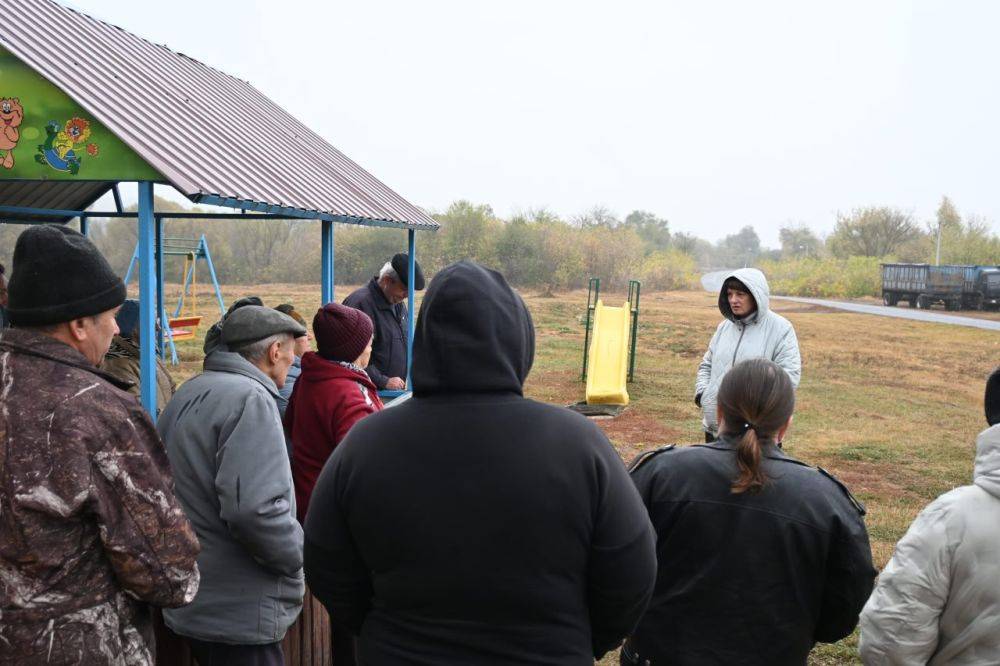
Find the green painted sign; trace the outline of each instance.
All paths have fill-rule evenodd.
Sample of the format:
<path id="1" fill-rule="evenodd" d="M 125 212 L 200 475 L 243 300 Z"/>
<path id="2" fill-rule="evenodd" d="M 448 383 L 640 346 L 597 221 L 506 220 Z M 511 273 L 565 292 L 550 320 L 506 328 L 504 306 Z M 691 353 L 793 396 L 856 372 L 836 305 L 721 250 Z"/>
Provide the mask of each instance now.
<path id="1" fill-rule="evenodd" d="M 8 51 L 0 47 L 0 179 L 36 180 L 163 181 L 163 177 L 101 123 L 63 92 Z"/>

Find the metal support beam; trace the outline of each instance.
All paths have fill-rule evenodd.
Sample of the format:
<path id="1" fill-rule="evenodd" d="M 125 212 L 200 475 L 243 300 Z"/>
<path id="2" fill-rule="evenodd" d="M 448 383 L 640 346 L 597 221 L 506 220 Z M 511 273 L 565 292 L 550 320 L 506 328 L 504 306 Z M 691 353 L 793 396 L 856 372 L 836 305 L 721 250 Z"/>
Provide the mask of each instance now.
<path id="1" fill-rule="evenodd" d="M 138 253 L 138 249 L 139 245 L 137 241 L 136 249 L 133 254 L 131 258 L 124 278 L 124 282 L 126 286 L 130 283 L 132 274 L 139 257 Z"/>
<path id="2" fill-rule="evenodd" d="M 329 220 L 323 220 L 321 230 L 321 305 L 332 302 L 334 298 L 334 223 Z"/>
<path id="3" fill-rule="evenodd" d="M 89 236 L 89 222 L 87 216 L 81 216 L 79 219 L 79 229 L 81 234 L 85 236 Z"/>
<path id="4" fill-rule="evenodd" d="M 140 394 L 142 403 L 155 423 L 157 399 L 156 395 L 155 330 L 154 321 L 157 305 L 154 247 L 156 234 L 154 213 L 153 182 L 143 181 L 138 183 L 138 237 L 137 254 L 139 267 L 140 317 Z"/>
<path id="5" fill-rule="evenodd" d="M 164 329 L 170 327 L 165 315 L 164 294 L 164 267 L 163 244 L 163 224 L 161 218 L 155 218 L 155 250 L 156 266 L 157 320 L 159 324 L 156 335 L 157 352 L 161 358 L 165 358 Z"/>
<path id="6" fill-rule="evenodd" d="M 136 218 L 138 213 L 120 211 L 88 211 L 0 205 L 0 214 L 43 216 L 53 218 Z M 279 214 L 238 213 L 207 213 L 185 212 L 162 212 L 154 213 L 155 217 L 167 219 L 216 219 L 231 220 L 235 219 L 274 220 L 302 220 L 302 216 Z M 37 223 L 31 220 L 13 220 L 11 222 Z"/>
<path id="7" fill-rule="evenodd" d="M 215 293 L 220 311 L 220 318 L 224 316 L 226 310 L 220 288 L 210 251 L 208 247 L 207 240 L 203 233 L 199 241 L 199 249 L 205 258 L 214 287 Z M 195 270 L 192 265 L 192 272 Z"/>
<path id="8" fill-rule="evenodd" d="M 112 193 L 115 205 L 116 210 L 119 214 L 124 212 L 124 207 L 122 201 L 118 184 L 114 184 L 112 188 Z"/>
<path id="9" fill-rule="evenodd" d="M 406 389 L 412 391 L 411 378 L 413 343 L 416 314 L 414 310 L 415 292 L 414 288 L 416 259 L 415 254 L 415 230 L 411 229 L 408 232 L 408 254 L 409 258 L 408 267 L 408 277 L 407 281 L 408 289 L 408 326 L 407 349 L 407 362 Z"/>

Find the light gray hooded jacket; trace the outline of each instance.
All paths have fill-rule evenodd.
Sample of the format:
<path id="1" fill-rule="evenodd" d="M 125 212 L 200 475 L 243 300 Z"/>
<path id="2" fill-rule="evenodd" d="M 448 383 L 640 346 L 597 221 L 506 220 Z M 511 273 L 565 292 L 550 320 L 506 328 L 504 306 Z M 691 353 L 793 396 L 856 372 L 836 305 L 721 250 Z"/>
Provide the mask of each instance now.
<path id="1" fill-rule="evenodd" d="M 157 421 L 173 470 L 177 494 L 202 546 L 198 561 L 203 583 L 191 605 L 164 611 L 165 623 L 178 634 L 202 640 L 235 644 L 265 644 L 280 641 L 301 610 L 304 589 L 303 566 L 303 531 L 297 520 L 291 472 L 276 401 L 278 389 L 271 379 L 237 353 L 217 350 L 205 358 L 204 372 L 182 385 Z"/>
<path id="2" fill-rule="evenodd" d="M 861 614 L 860 652 L 864 663 L 871 665 L 965 665 L 1000 664 L 1000 424 L 981 432 L 978 438 L 973 484 L 955 489 L 941 496 L 923 510 L 897 545 L 893 557 L 880 575 L 877 586 Z"/>
<path id="3" fill-rule="evenodd" d="M 796 334 L 790 322 L 769 309 L 769 286 L 763 273 L 759 269 L 743 268 L 726 275 L 725 280 L 735 277 L 749 289 L 757 304 L 757 311 L 741 320 L 735 316 L 729 306 L 724 280 L 717 303 L 724 318 L 719 325 L 699 366 L 696 381 L 695 396 L 701 395 L 701 405 L 703 412 L 703 429 L 715 435 L 719 432 L 716 415 L 718 390 L 724 376 L 735 364 L 746 359 L 762 357 L 775 362 L 787 372 L 794 387 L 798 386 L 801 374 L 801 360 Z"/>

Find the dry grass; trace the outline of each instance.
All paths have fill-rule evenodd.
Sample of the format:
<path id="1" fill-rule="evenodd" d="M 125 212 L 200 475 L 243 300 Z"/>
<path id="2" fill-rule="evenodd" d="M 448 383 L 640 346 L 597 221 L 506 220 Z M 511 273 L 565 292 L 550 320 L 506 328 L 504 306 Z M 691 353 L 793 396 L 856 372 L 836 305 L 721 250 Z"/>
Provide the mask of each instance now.
<path id="1" fill-rule="evenodd" d="M 975 436 L 983 427 L 982 396 L 984 379 L 1000 358 L 1000 338 L 988 331 L 838 312 L 779 301 L 774 308 L 792 320 L 800 341 L 804 368 L 794 425 L 787 440 L 787 451 L 800 459 L 823 466 L 841 478 L 868 507 L 867 521 L 877 567 L 883 567 L 895 544 L 921 508 L 944 491 L 970 482 Z M 630 385 L 631 407 L 617 419 L 599 422 L 626 460 L 644 449 L 670 442 L 691 443 L 701 440 L 699 411 L 693 403 L 693 383 L 697 364 L 719 319 L 714 296 L 698 292 L 644 294 L 641 310 L 636 381 Z M 533 398 L 563 405 L 582 399 L 583 387 L 579 380 L 586 292 L 576 292 L 551 298 L 525 294 L 538 330 L 536 362 L 525 391 Z M 251 288 L 230 286 L 226 290 L 227 303 L 250 292 L 262 296 L 268 306 L 291 300 L 305 315 L 319 306 L 319 288 L 297 285 L 271 285 Z M 857 663 L 855 636 L 832 646 L 819 646 L 810 660 L 815 664 Z M 182 364 L 176 373 L 181 380 L 200 370 L 201 340 L 180 344 Z M 200 297 L 207 324 L 217 318 Z M 624 293 L 604 296 L 610 304 L 624 299 Z M 349 287 L 337 287 L 338 300 L 349 292 Z M 601 664 L 617 663 L 617 657 L 607 657 Z"/>

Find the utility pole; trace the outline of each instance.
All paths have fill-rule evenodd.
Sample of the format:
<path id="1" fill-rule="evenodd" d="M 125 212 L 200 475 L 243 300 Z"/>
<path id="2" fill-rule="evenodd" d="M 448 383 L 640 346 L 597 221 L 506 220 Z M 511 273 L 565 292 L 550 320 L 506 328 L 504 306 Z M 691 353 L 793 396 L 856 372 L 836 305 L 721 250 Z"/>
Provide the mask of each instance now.
<path id="1" fill-rule="evenodd" d="M 937 231 L 936 250 L 936 261 L 935 265 L 940 265 L 941 239 L 941 229 L 942 227 L 940 217 Z"/>

